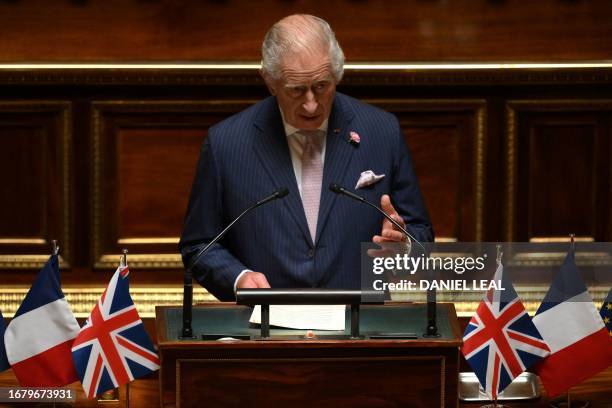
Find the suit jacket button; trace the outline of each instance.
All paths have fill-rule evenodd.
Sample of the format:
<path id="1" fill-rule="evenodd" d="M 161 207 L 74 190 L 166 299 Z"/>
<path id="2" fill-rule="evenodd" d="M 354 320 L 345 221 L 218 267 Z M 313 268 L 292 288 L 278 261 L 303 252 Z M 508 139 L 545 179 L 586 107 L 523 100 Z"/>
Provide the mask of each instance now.
<path id="1" fill-rule="evenodd" d="M 310 248 L 312 249 L 309 249 L 308 253 L 308 257 L 311 258 L 315 257 L 314 256 L 314 252 L 315 253 L 314 249 Z"/>

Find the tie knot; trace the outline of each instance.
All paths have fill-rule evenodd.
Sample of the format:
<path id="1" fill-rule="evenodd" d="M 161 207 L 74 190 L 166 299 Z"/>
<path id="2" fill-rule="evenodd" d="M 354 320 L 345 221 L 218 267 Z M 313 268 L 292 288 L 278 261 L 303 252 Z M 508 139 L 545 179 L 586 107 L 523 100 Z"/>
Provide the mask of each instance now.
<path id="1" fill-rule="evenodd" d="M 318 129 L 316 130 L 301 130 L 298 132 L 305 137 L 304 142 L 304 146 L 314 146 L 317 150 L 321 150 L 322 146 L 322 141 L 324 136 L 324 132 Z"/>

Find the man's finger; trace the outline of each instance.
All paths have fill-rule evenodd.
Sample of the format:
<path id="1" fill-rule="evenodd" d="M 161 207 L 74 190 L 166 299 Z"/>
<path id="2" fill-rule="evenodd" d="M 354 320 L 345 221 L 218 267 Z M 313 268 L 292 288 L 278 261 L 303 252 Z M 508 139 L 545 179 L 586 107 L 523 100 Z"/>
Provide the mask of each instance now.
<path id="1" fill-rule="evenodd" d="M 397 214 L 391 202 L 390 197 L 389 195 L 385 194 L 381 197 L 381 207 L 383 211 L 389 215 Z"/>
<path id="2" fill-rule="evenodd" d="M 253 277 L 257 285 L 256 287 L 259 288 L 270 288 L 270 284 L 268 283 L 267 279 L 264 274 L 260 273 L 255 274 Z"/>

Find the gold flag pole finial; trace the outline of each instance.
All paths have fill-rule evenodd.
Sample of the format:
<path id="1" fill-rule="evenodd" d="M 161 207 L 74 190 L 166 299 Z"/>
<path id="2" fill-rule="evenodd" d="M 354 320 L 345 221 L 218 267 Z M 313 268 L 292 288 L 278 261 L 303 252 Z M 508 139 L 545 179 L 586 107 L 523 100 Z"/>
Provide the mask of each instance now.
<path id="1" fill-rule="evenodd" d="M 122 251 L 123 255 L 121 257 L 120 262 L 120 266 L 122 267 L 126 267 L 128 266 L 127 259 L 128 250 L 125 247 Z"/>

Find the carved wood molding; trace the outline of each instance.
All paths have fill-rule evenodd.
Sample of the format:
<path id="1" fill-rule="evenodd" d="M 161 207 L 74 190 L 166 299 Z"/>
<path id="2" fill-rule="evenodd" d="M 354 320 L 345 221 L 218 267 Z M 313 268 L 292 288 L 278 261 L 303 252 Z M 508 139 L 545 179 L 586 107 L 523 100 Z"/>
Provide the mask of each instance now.
<path id="1" fill-rule="evenodd" d="M 474 131 L 471 135 L 472 143 L 473 164 L 474 168 L 471 177 L 474 187 L 474 203 L 473 207 L 474 221 L 474 236 L 467 239 L 478 241 L 483 240 L 486 172 L 486 156 L 487 134 L 486 127 L 487 101 L 479 99 L 395 99 L 364 99 L 368 103 L 379 106 L 384 109 L 394 113 L 405 112 L 415 113 L 420 112 L 468 112 L 474 124 Z M 453 242 L 466 239 L 461 237 L 435 237 L 439 241 Z"/>
<path id="2" fill-rule="evenodd" d="M 538 84 L 593 84 L 612 83 L 612 63 L 604 62 L 597 63 L 555 64 L 500 64 L 346 64 L 342 84 L 353 86 L 365 86 L 373 84 L 388 85 L 427 86 L 447 85 Z M 135 85 L 226 86 L 263 85 L 258 64 L 194 64 L 0 64 L 0 85 L 35 85 L 39 84 L 74 85 Z"/>
<path id="3" fill-rule="evenodd" d="M 182 114 L 201 117 L 182 124 L 172 123 L 171 127 L 200 128 L 204 129 L 213 124 L 206 116 L 212 114 L 226 116 L 244 109 L 256 101 L 246 100 L 220 101 L 216 100 L 198 101 L 178 100 L 174 101 L 92 101 L 92 172 L 91 195 L 92 217 L 92 248 L 94 268 L 116 268 L 120 257 L 120 247 L 125 247 L 134 253 L 129 256 L 130 266 L 134 268 L 161 269 L 182 269 L 183 265 L 177 247 L 178 237 L 141 236 L 124 239 L 109 233 L 109 226 L 115 226 L 119 221 L 115 214 L 108 211 L 119 197 L 109 197 L 109 188 L 117 185 L 117 179 L 106 179 L 107 170 L 116 164 L 116 160 L 122 160 L 108 152 L 108 146 L 116 143 L 117 131 L 122 125 L 112 122 L 111 117 L 136 115 L 140 118 L 134 122 L 129 119 L 125 126 L 138 127 L 160 127 L 171 126 L 160 121 L 150 122 L 150 118 L 165 115 L 170 116 Z M 130 245 L 136 245 L 136 250 L 132 251 Z M 105 127 L 110 126 L 110 131 Z"/>
<path id="4" fill-rule="evenodd" d="M 519 123 L 519 114 L 523 112 L 556 112 L 560 113 L 608 111 L 612 113 L 612 100 L 608 99 L 549 99 L 545 100 L 510 100 L 505 103 L 505 172 L 506 176 L 505 209 L 506 221 L 504 238 L 509 242 L 516 240 L 516 214 L 518 172 L 517 168 L 519 159 L 518 155 L 520 150 L 519 141 L 518 127 Z M 567 241 L 567 237 L 552 236 L 535 238 L 532 242 L 562 242 Z M 593 241 L 594 237 L 578 237 L 578 240 Z"/>
<path id="5" fill-rule="evenodd" d="M 59 201 L 50 202 L 57 207 L 57 219 L 51 219 L 50 223 L 57 223 L 58 236 L 48 236 L 48 225 L 43 229 L 42 236 L 32 237 L 0 237 L 0 246 L 10 247 L 12 252 L 0 255 L 0 269 L 36 269 L 42 267 L 48 259 L 51 252 L 51 241 L 57 238 L 61 250 L 60 263 L 61 268 L 69 268 L 72 254 L 72 200 L 71 196 L 72 150 L 72 106 L 70 102 L 62 101 L 32 100 L 34 101 L 0 101 L 0 114 L 30 114 L 34 117 L 39 114 L 52 114 L 52 118 L 38 125 L 52 129 L 52 136 L 49 141 L 44 140 L 43 154 L 48 154 L 52 157 L 55 164 L 52 171 L 58 175 L 50 185 L 50 189 L 56 187 L 56 191 L 49 191 L 47 196 L 35 198 L 44 203 L 48 203 L 54 199 Z M 23 252 L 14 252 L 15 247 L 23 247 Z M 25 122 L 19 125 L 32 126 L 29 122 Z M 34 218 L 37 214 L 27 214 Z M 51 180 L 44 180 L 45 184 Z"/>

